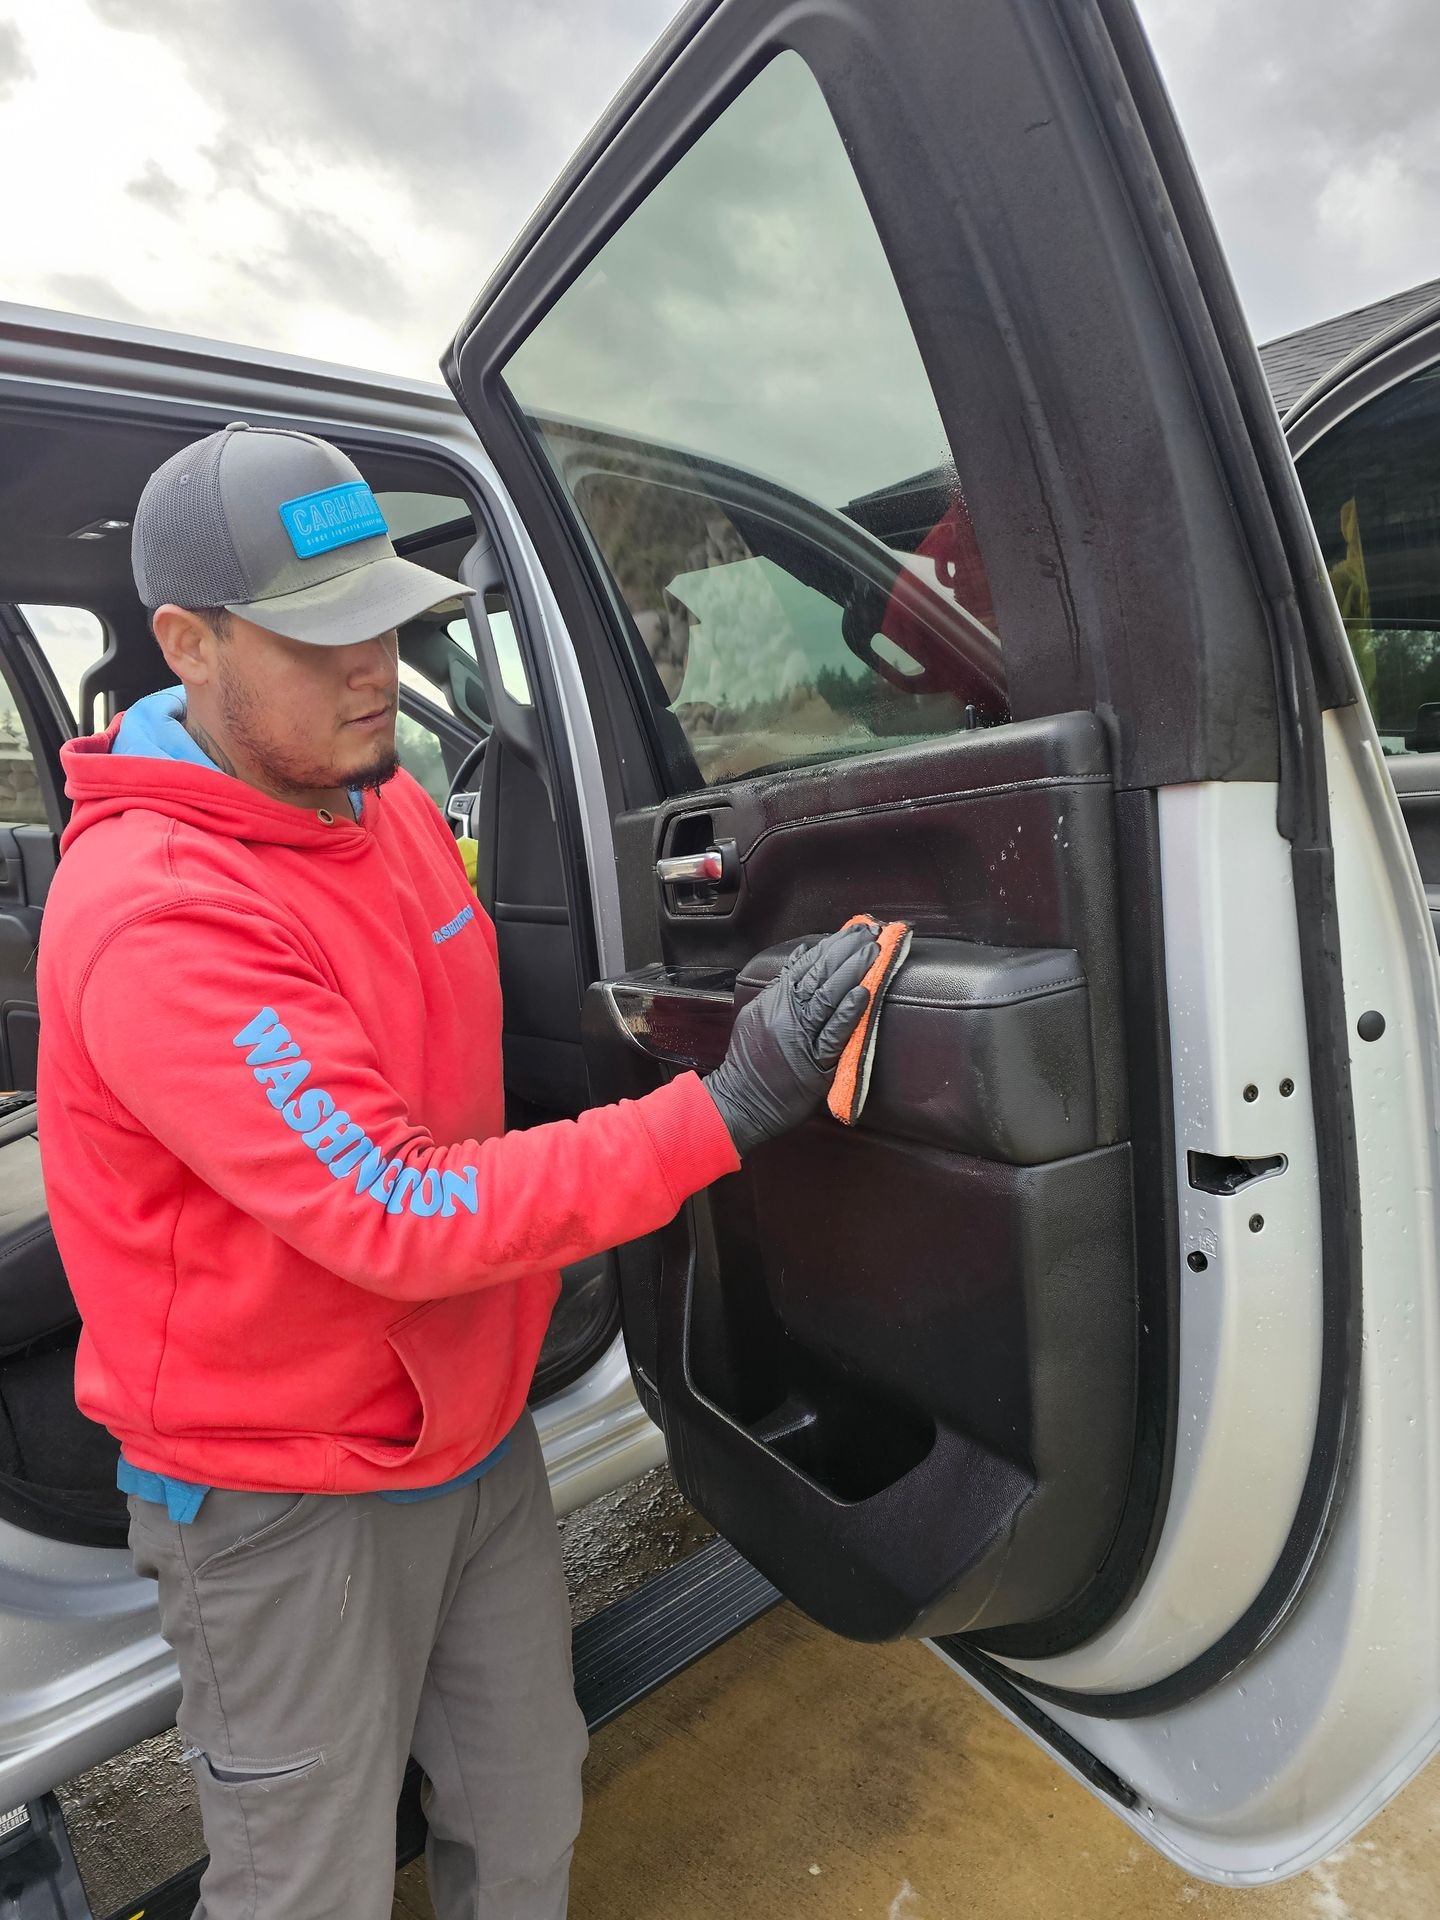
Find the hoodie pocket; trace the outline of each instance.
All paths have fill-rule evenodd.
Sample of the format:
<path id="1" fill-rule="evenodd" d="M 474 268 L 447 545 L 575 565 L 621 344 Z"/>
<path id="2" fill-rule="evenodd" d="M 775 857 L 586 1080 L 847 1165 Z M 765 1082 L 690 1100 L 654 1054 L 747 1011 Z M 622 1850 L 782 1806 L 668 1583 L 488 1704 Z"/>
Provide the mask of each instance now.
<path id="1" fill-rule="evenodd" d="M 477 1365 L 476 1310 L 474 1297 L 463 1295 L 423 1304 L 386 1329 L 386 1339 L 413 1387 L 421 1408 L 420 1431 L 410 1446 L 352 1439 L 343 1442 L 348 1451 L 377 1464 L 402 1467 L 418 1459 L 436 1457 L 455 1447 L 473 1447 L 477 1439 L 477 1416 L 484 1398 L 485 1372 Z"/>

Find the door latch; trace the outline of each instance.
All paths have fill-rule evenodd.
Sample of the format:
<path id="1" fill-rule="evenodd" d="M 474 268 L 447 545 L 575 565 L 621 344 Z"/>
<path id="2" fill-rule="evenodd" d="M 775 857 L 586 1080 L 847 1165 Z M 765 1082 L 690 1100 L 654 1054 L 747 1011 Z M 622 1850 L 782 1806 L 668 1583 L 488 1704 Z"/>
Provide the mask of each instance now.
<path id="1" fill-rule="evenodd" d="M 1255 1182 L 1284 1172 L 1289 1162 L 1284 1154 L 1251 1157 L 1225 1156 L 1192 1150 L 1187 1155 L 1189 1184 L 1197 1190 L 1220 1196 L 1234 1195 Z"/>

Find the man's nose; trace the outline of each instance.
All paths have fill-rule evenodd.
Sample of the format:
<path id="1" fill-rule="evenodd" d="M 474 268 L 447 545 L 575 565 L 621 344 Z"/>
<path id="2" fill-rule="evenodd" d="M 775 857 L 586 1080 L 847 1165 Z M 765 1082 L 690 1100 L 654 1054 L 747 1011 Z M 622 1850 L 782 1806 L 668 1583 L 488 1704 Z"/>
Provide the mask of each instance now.
<path id="1" fill-rule="evenodd" d="M 377 683 L 387 684 L 396 676 L 396 658 L 393 634 L 385 634 L 368 641 L 357 644 L 347 665 L 347 682 L 354 687 Z"/>

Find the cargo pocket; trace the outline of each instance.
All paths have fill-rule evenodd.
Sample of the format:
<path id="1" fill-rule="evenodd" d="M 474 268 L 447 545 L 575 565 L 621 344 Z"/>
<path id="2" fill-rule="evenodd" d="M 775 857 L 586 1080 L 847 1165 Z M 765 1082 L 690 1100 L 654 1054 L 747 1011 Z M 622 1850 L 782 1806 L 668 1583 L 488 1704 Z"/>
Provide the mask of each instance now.
<path id="1" fill-rule="evenodd" d="M 205 1910 L 259 1917 L 292 1912 L 342 1912 L 343 1905 L 294 1905 L 296 1886 L 316 1873 L 316 1858 L 330 1838 L 330 1867 L 340 1866 L 330 1807 L 334 1785 L 326 1782 L 323 1753 L 317 1751 L 270 1763 L 217 1756 L 192 1748 L 187 1755 L 194 1775 L 210 1860 L 200 1884 Z"/>
<path id="2" fill-rule="evenodd" d="M 269 1791 L 283 1783 L 310 1772 L 322 1764 L 322 1754 L 313 1753 L 297 1761 L 281 1765 L 262 1763 L 221 1763 L 204 1753 L 196 1753 L 196 1761 L 207 1769 L 212 1780 L 217 1784 L 225 1786 L 254 1786 L 263 1791 Z"/>

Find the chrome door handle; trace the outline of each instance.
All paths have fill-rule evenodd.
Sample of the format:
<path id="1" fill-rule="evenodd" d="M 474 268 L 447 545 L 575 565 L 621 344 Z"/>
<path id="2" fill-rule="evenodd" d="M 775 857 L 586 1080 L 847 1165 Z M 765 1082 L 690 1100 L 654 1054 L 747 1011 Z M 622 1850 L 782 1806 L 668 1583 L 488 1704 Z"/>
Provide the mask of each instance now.
<path id="1" fill-rule="evenodd" d="M 720 847 L 712 846 L 700 853 L 660 858 L 656 864 L 657 877 L 663 885 L 718 883 L 725 879 L 726 865 L 724 853 Z"/>

